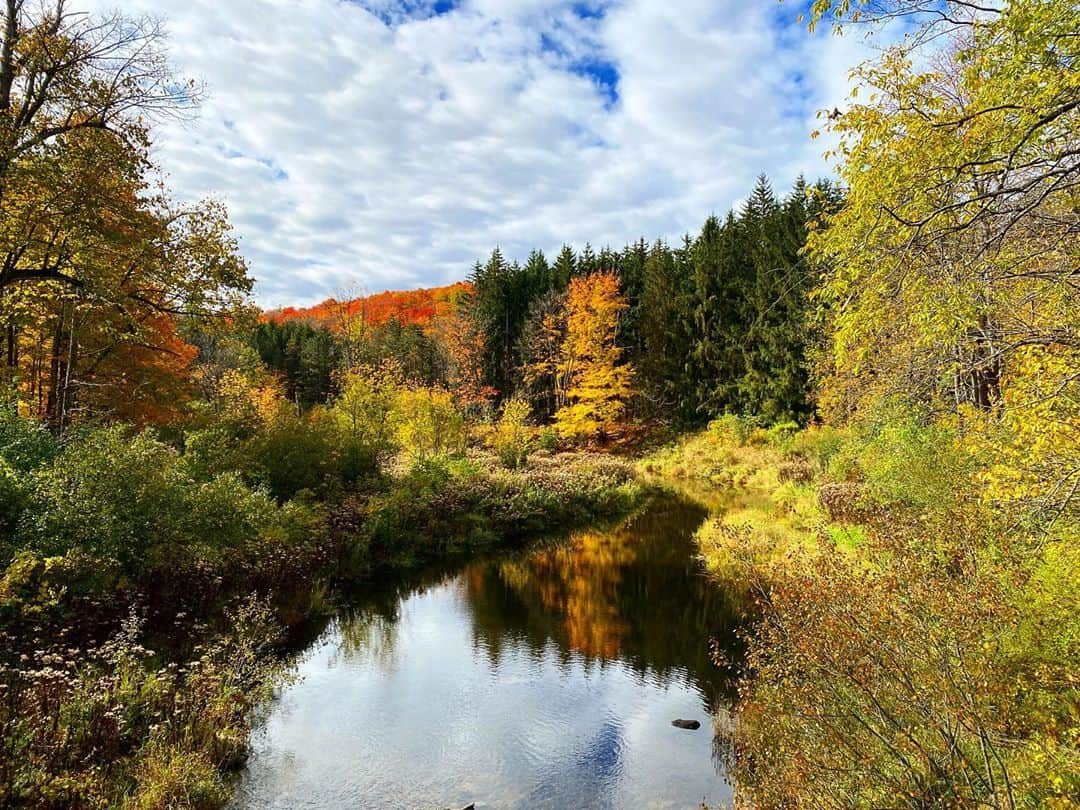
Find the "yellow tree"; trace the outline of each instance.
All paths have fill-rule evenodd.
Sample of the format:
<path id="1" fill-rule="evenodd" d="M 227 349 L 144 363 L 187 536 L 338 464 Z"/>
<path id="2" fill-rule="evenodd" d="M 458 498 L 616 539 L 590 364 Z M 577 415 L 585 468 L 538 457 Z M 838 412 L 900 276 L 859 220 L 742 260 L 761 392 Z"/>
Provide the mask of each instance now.
<path id="1" fill-rule="evenodd" d="M 846 204 L 810 241 L 810 249 L 836 269 L 827 279 L 824 294 L 834 316 L 833 360 L 839 372 L 849 374 L 856 399 L 886 390 L 941 395 L 986 409 L 1001 400 L 1000 379 L 1011 352 L 1035 345 L 1057 351 L 1078 346 L 1076 279 L 1080 169 L 1080 74 L 1076 69 L 1080 7 L 1046 0 L 1013 0 L 998 11 L 973 14 L 968 3 L 950 4 L 955 21 L 946 31 L 938 31 L 939 15 L 929 15 L 925 34 L 905 41 L 854 71 L 858 86 L 848 109 L 830 114 L 830 127 L 839 137 L 840 173 L 848 189 Z M 923 44 L 941 42 L 946 33 L 952 42 L 934 55 L 912 53 Z M 852 3 L 817 2 L 815 9 L 845 15 Z M 897 14 L 910 4 L 895 1 Z"/>
<path id="2" fill-rule="evenodd" d="M 555 419 L 559 432 L 566 438 L 586 439 L 607 434 L 622 418 L 627 400 L 632 394 L 633 368 L 620 362 L 622 351 L 617 343 L 620 321 L 629 304 L 619 290 L 619 279 L 615 274 L 600 272 L 571 280 L 567 295 L 567 330 L 562 353 L 562 370 L 569 381 L 567 392 L 568 403 L 557 411 Z"/>

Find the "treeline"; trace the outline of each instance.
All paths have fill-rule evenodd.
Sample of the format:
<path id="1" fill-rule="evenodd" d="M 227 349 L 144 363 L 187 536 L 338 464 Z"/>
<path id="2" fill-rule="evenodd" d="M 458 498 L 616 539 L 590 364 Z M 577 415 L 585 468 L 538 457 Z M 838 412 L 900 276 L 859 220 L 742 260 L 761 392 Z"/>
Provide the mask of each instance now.
<path id="1" fill-rule="evenodd" d="M 810 293 L 819 283 L 821 269 L 802 255 L 808 234 L 823 214 L 836 210 L 843 197 L 827 180 L 811 185 L 800 179 L 790 193 L 779 199 L 763 175 L 743 206 L 722 219 L 711 215 L 696 236 L 687 235 L 678 246 L 641 240 L 619 250 L 565 247 L 552 259 L 534 250 L 523 263 L 508 260 L 497 247 L 485 263 L 476 262 L 460 300 L 425 328 L 391 319 L 373 327 L 359 313 L 339 318 L 336 327 L 295 320 L 261 322 L 252 338 L 262 360 L 283 374 L 291 397 L 306 405 L 322 401 L 334 390 L 333 368 L 392 358 L 411 380 L 448 387 L 464 406 L 482 410 L 516 397 L 528 401 L 535 419 L 558 422 L 566 435 L 585 438 L 611 431 L 627 418 L 660 418 L 683 425 L 701 424 L 723 413 L 756 413 L 771 421 L 807 421 L 814 411 L 809 354 L 818 333 Z"/>

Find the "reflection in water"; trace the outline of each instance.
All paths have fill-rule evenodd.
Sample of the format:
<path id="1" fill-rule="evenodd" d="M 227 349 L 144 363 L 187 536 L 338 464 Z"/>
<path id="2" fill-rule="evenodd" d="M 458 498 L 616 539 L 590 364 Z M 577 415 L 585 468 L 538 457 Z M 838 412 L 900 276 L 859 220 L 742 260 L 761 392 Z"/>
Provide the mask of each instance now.
<path id="1" fill-rule="evenodd" d="M 715 804 L 729 795 L 715 763 L 708 713 L 720 715 L 730 700 L 730 685 L 709 659 L 709 639 L 733 640 L 736 617 L 704 578 L 693 551 L 692 534 L 705 515 L 683 500 L 658 499 L 634 519 L 611 529 L 575 533 L 567 542 L 510 558 L 473 563 L 451 575 L 433 575 L 360 600 L 330 625 L 300 666 L 301 682 L 287 689 L 255 740 L 255 751 L 238 791 L 236 807 L 453 807 L 475 802 L 478 807 L 699 807 L 703 798 Z M 675 716 L 702 719 L 704 730 L 690 733 L 669 726 Z"/>
<path id="2" fill-rule="evenodd" d="M 563 654 L 573 651 L 591 659 L 623 661 L 641 675 L 651 673 L 663 680 L 675 670 L 687 671 L 695 686 L 709 698 L 710 708 L 727 695 L 730 685 L 711 661 L 707 642 L 711 636 L 733 644 L 737 618 L 719 592 L 703 577 L 691 536 L 707 515 L 689 502 L 661 498 L 629 522 L 607 531 L 591 530 L 575 533 L 567 543 L 497 563 L 478 563 L 467 568 L 462 576 L 478 642 L 496 659 L 502 643 L 524 643 L 537 652 L 554 640 Z"/>

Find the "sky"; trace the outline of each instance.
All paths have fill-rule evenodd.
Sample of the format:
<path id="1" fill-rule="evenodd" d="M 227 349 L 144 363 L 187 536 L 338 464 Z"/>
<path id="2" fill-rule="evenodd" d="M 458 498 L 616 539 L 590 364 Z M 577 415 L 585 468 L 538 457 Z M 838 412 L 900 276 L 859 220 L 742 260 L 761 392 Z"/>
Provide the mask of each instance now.
<path id="1" fill-rule="evenodd" d="M 256 301 L 265 307 L 312 304 L 331 296 L 438 285 L 461 279 L 498 244 L 506 257 L 524 259 L 533 247 L 552 255 L 563 244 L 619 247 L 640 237 L 676 240 L 742 200 L 763 171 L 782 192 L 803 172 L 810 180 L 826 174 L 822 142 L 809 139 L 819 111 L 844 103 L 849 69 L 869 53 L 859 37 L 809 33 L 797 22 L 798 0 L 313 0 L 78 0 L 84 8 L 164 17 L 173 62 L 181 74 L 203 80 L 207 93 L 196 121 L 161 123 L 155 133 L 154 155 L 177 199 L 187 202 L 211 195 L 227 203 L 241 248 L 256 281 Z"/>

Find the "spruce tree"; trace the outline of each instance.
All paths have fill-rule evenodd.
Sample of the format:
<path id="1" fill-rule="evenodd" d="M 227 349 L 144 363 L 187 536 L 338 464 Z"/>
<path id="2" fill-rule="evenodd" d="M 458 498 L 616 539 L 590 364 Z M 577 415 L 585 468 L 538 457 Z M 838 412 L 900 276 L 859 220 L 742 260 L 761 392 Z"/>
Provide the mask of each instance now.
<path id="1" fill-rule="evenodd" d="M 564 244 L 552 267 L 552 279 L 554 288 L 563 292 L 567 287 L 571 279 L 577 275 L 577 260 L 573 250 L 570 246 Z"/>
<path id="2" fill-rule="evenodd" d="M 686 248 L 674 251 L 665 243 L 658 240 L 648 252 L 642 275 L 642 289 L 637 315 L 642 346 L 639 365 L 643 398 L 653 412 L 674 415 L 678 421 L 692 421 L 695 416 L 695 393 L 686 369 L 687 359 L 694 347 L 692 321 L 689 316 L 694 304 L 692 282 Z"/>
<path id="3" fill-rule="evenodd" d="M 743 346 L 748 326 L 747 287 L 752 282 L 753 270 L 743 229 L 730 212 L 723 226 L 714 215 L 708 218 L 690 252 L 690 262 L 693 274 L 695 305 L 694 310 L 695 344 L 687 367 L 695 383 L 696 409 L 706 418 L 728 411 L 741 411 L 737 386 L 744 372 Z"/>

